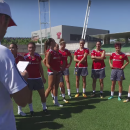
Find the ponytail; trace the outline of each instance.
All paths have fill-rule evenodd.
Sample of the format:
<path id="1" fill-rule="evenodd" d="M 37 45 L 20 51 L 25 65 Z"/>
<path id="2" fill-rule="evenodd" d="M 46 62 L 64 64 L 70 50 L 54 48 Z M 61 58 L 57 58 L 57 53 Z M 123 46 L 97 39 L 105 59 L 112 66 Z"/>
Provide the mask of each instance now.
<path id="1" fill-rule="evenodd" d="M 50 38 L 46 40 L 44 44 L 44 53 L 46 53 L 46 51 L 50 48 L 51 42 L 55 39 Z"/>

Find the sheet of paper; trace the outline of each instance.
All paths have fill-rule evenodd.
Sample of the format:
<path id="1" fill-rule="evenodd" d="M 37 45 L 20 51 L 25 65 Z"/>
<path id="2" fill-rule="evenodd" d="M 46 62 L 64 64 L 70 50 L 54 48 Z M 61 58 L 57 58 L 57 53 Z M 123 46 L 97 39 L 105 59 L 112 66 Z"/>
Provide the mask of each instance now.
<path id="1" fill-rule="evenodd" d="M 21 72 L 23 72 L 25 70 L 29 63 L 28 61 L 19 61 L 17 65 L 18 70 Z"/>

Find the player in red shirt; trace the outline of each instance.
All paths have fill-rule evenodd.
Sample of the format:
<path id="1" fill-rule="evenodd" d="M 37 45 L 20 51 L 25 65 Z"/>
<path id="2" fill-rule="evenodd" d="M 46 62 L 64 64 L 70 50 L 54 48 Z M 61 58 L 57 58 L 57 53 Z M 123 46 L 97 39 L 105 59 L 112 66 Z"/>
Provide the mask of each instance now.
<path id="1" fill-rule="evenodd" d="M 48 70 L 48 87 L 45 93 L 46 98 L 47 98 L 51 90 L 53 90 L 54 100 L 54 105 L 61 107 L 63 107 L 63 105 L 60 105 L 58 102 L 57 96 L 58 92 L 58 88 L 60 79 L 61 71 L 62 70 L 61 67 L 61 60 L 63 60 L 62 53 L 61 55 L 58 51 L 58 54 L 56 50 L 58 49 L 58 46 L 59 48 L 58 44 L 55 43 L 54 39 L 50 38 L 45 42 L 45 54 L 47 49 L 48 50 L 49 48 L 49 50 L 46 55 L 46 65 L 48 69 L 47 72 Z"/>
<path id="2" fill-rule="evenodd" d="M 104 61 L 105 57 L 105 50 L 102 50 L 101 47 L 101 41 L 98 41 L 96 44 L 96 49 L 92 50 L 91 55 L 92 61 L 93 59 L 92 68 L 92 72 L 91 77 L 93 78 L 92 89 L 93 87 L 93 92 L 91 96 L 92 97 L 96 96 L 95 95 L 96 83 L 97 79 L 99 79 L 100 85 L 100 98 L 103 98 L 103 86 L 104 88 L 103 79 L 106 77 L 105 72 L 105 65 Z"/>
<path id="3" fill-rule="evenodd" d="M 44 89 L 44 84 L 46 83 L 46 79 L 44 77 L 44 72 L 42 66 L 42 62 L 41 64 L 42 59 L 40 55 L 39 54 L 35 52 L 36 48 L 36 46 L 34 42 L 30 42 L 28 45 L 28 53 L 24 55 L 24 59 L 27 61 L 29 61 L 29 66 L 28 64 L 27 70 L 29 74 L 28 81 L 27 79 L 29 90 L 30 88 L 30 96 L 28 104 L 29 104 L 30 112 L 31 116 L 33 116 L 34 111 L 33 113 L 32 100 L 32 92 L 33 90 L 37 90 L 41 98 L 42 106 L 43 106 L 43 110 L 44 114 L 48 114 L 48 112 L 46 108 L 46 101 Z"/>
<path id="4" fill-rule="evenodd" d="M 16 65 L 19 61 L 25 61 L 23 56 L 19 54 L 18 53 L 18 49 L 17 44 L 13 43 L 11 43 L 9 47 L 10 50 L 14 56 Z M 20 106 L 18 106 L 18 115 L 25 116 L 27 115 L 22 111 L 22 107 Z M 20 72 L 22 76 L 26 81 L 28 77 L 28 74 L 26 70 L 24 72 Z"/>
<path id="5" fill-rule="evenodd" d="M 120 43 L 116 43 L 115 46 L 115 48 L 116 52 L 112 53 L 109 60 L 110 67 L 112 68 L 111 77 L 112 84 L 111 87 L 111 96 L 107 99 L 112 99 L 114 95 L 114 93 L 116 81 L 118 81 L 119 89 L 119 91 L 118 100 L 121 101 L 122 87 L 123 89 L 122 84 L 122 83 L 125 78 L 124 73 L 123 69 L 124 71 L 124 69 L 129 63 L 128 57 L 123 53 L 121 51 L 121 45 Z M 124 64 L 124 60 L 126 60 L 126 64 Z M 111 60 L 113 60 L 113 63 L 111 63 Z"/>
<path id="6" fill-rule="evenodd" d="M 63 100 L 67 103 L 65 99 L 65 90 L 64 83 L 63 74 L 65 77 L 66 85 L 67 87 L 68 95 L 71 99 L 70 85 L 69 76 L 69 68 L 72 62 L 72 58 L 71 54 L 69 50 L 65 49 L 66 45 L 66 41 L 65 43 L 64 39 L 60 39 L 60 43 L 59 41 L 60 45 L 60 50 L 59 51 L 62 55 L 64 59 L 65 63 L 65 69 L 62 73 L 61 77 L 60 78 L 60 87 L 62 92 L 62 96 L 64 99 Z M 68 61 L 68 56 L 70 59 L 69 64 Z M 62 61 L 61 64 L 63 64 Z"/>
<path id="7" fill-rule="evenodd" d="M 86 93 L 86 77 L 88 74 L 87 66 L 88 68 L 87 59 L 87 55 L 89 54 L 89 50 L 90 49 L 84 48 L 85 41 L 86 40 L 82 39 L 80 41 L 80 47 L 79 49 L 75 51 L 74 56 L 74 61 L 76 62 L 75 67 L 76 82 L 77 94 L 76 93 L 75 97 L 79 97 L 79 84 L 80 76 L 82 76 L 83 82 L 83 97 L 87 98 L 86 97 L 88 96 L 84 93 Z"/>

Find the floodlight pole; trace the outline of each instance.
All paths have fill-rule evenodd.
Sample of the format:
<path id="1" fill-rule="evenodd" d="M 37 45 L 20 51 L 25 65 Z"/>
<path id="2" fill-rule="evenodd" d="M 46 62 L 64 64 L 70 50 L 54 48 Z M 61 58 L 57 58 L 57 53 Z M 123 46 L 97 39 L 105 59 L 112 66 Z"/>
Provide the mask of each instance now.
<path id="1" fill-rule="evenodd" d="M 87 28 L 89 16 L 90 12 L 91 0 L 88 0 L 87 8 L 84 22 L 83 30 L 82 35 L 82 39 L 85 39 L 86 37 Z"/>
<path id="2" fill-rule="evenodd" d="M 42 35 L 41 22 L 41 15 L 40 8 L 40 4 L 39 0 L 38 1 L 39 13 L 39 19 L 40 27 L 40 31 L 41 37 L 40 35 L 41 43 L 41 54 L 43 54 L 42 39 Z"/>
<path id="3" fill-rule="evenodd" d="M 49 36 L 50 35 L 51 37 L 51 21 L 50 8 L 50 0 L 38 0 L 39 14 L 39 19 L 40 27 L 40 31 L 41 37 L 40 35 L 41 43 L 41 54 L 43 54 L 43 48 L 42 37 L 43 39 L 42 34 L 43 34 L 42 31 L 42 24 L 47 25 L 45 24 L 49 24 L 50 32 Z M 44 12 L 46 11 L 42 12 L 41 13 L 40 2 L 48 2 L 49 10 L 48 12 Z M 49 22 L 44 21 L 47 19 L 45 17 L 43 23 L 41 20 L 41 15 L 42 13 L 47 14 L 45 13 L 49 13 Z M 45 31 L 45 38 L 46 36 L 46 29 L 48 28 L 44 27 Z M 44 8 L 45 8 L 45 7 L 44 6 Z"/>

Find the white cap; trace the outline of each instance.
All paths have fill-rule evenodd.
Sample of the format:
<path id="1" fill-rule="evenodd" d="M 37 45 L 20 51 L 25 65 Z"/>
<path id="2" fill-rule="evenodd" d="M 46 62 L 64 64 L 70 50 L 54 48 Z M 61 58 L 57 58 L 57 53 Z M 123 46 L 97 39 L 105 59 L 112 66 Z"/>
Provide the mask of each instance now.
<path id="1" fill-rule="evenodd" d="M 11 11 L 9 5 L 5 2 L 3 1 L 5 0 L 0 0 L 0 14 L 5 14 L 11 17 L 10 18 L 10 19 L 8 27 L 13 26 L 17 26 L 13 19 L 12 20 Z"/>

